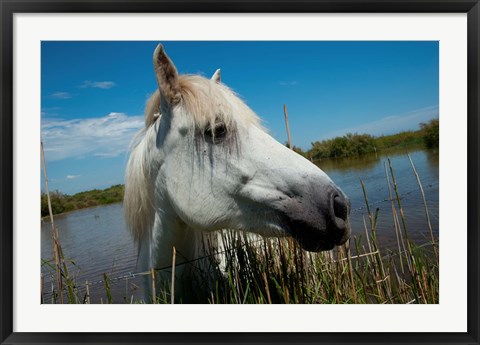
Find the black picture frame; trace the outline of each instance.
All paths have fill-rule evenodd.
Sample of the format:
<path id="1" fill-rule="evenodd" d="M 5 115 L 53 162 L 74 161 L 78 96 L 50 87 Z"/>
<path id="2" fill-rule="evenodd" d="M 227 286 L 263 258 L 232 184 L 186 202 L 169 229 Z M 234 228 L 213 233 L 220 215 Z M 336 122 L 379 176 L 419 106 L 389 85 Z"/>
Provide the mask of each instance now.
<path id="1" fill-rule="evenodd" d="M 0 247 L 1 258 L 0 273 L 0 340 L 2 344 L 41 344 L 54 343 L 95 344 L 116 343 L 123 344 L 218 343 L 255 344 L 278 343 L 308 343 L 365 344 L 369 343 L 424 344 L 479 344 L 479 300 L 478 296 L 479 282 L 479 211 L 478 206 L 479 184 L 479 102 L 480 96 L 479 79 L 479 59 L 480 5 L 478 0 L 426 0 L 396 1 L 374 0 L 361 1 L 345 0 L 302 0 L 298 1 L 268 0 L 237 0 L 226 2 L 214 0 L 187 1 L 163 0 L 128 0 L 120 1 L 98 0 L 79 0 L 72 2 L 65 0 L 40 0 L 36 1 L 0 0 L 1 20 L 0 56 L 1 60 L 1 105 L 0 128 L 1 133 L 0 170 Z M 13 34 L 13 17 L 15 13 L 96 13 L 102 13 L 187 13 L 225 13 L 230 12 L 245 13 L 249 12 L 264 13 L 343 13 L 467 13 L 468 45 L 468 211 L 468 308 L 467 333 L 17 333 L 13 332 L 13 198 L 13 183 L 15 176 L 13 169 Z"/>

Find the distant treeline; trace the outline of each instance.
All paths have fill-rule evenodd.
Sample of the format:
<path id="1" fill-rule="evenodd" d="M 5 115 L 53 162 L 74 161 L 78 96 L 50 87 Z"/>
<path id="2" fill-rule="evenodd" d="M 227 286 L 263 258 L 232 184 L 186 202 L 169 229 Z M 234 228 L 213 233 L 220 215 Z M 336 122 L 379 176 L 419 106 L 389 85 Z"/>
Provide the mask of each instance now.
<path id="1" fill-rule="evenodd" d="M 101 191 L 97 189 L 78 193 L 73 195 L 62 194 L 64 193 L 57 191 L 50 192 L 51 205 L 53 214 L 58 214 L 71 211 L 94 206 L 109 204 L 123 201 L 124 187 L 123 185 L 115 185 Z M 46 193 L 42 192 L 41 197 L 41 216 L 43 217 L 49 215 L 47 197 Z"/>
<path id="2" fill-rule="evenodd" d="M 375 137 L 368 134 L 349 134 L 331 139 L 313 142 L 310 150 L 304 151 L 297 147 L 292 148 L 298 153 L 312 160 L 317 160 L 327 158 L 342 158 L 358 156 L 370 153 L 373 153 L 387 149 L 419 145 L 423 145 L 428 148 L 434 148 L 439 146 L 439 119 L 433 119 L 426 123 L 421 123 L 419 131 L 407 131 L 392 135 Z"/>

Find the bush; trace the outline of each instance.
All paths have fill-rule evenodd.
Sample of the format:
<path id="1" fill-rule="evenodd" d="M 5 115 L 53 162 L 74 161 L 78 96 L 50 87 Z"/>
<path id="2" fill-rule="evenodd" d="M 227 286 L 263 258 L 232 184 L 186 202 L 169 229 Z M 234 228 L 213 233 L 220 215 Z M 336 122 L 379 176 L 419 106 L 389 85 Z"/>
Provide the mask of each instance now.
<path id="1" fill-rule="evenodd" d="M 375 152 L 376 148 L 375 139 L 370 134 L 352 134 L 350 133 L 344 136 L 322 141 L 312 143 L 312 149 L 307 152 L 307 155 L 315 159 L 351 157 Z"/>
<path id="2" fill-rule="evenodd" d="M 317 160 L 327 158 L 345 158 L 364 155 L 387 149 L 394 148 L 406 147 L 425 144 L 426 148 L 435 148 L 439 146 L 439 119 L 434 119 L 426 123 L 420 123 L 420 130 L 414 131 L 406 131 L 391 135 L 375 137 L 368 134 L 351 134 L 326 140 L 313 142 L 311 149 L 306 152 L 302 152 L 301 154 L 312 159 Z"/>
<path id="3" fill-rule="evenodd" d="M 399 133 L 395 134 L 386 136 L 382 136 L 375 138 L 375 140 L 378 150 L 386 149 L 396 147 L 402 147 L 414 145 L 420 145 L 422 142 L 422 135 L 421 131 L 406 131 Z"/>
<path id="4" fill-rule="evenodd" d="M 99 205 L 119 202 L 123 201 L 124 185 L 115 185 L 104 190 L 94 190 L 78 193 L 74 195 L 67 195 L 57 191 L 50 192 L 50 196 L 53 214 L 59 214 L 61 213 Z M 42 192 L 41 197 L 41 216 L 43 217 L 49 215 L 47 195 Z"/>
<path id="5" fill-rule="evenodd" d="M 439 147 L 439 119 L 433 119 L 426 123 L 421 123 L 420 126 L 423 137 L 424 142 L 427 148 L 435 148 Z"/>

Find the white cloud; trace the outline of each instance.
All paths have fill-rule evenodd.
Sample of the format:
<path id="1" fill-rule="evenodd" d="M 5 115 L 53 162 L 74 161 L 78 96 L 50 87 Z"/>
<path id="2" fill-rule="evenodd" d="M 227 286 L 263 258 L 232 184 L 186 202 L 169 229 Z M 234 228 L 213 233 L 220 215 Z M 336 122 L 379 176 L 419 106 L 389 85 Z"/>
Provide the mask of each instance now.
<path id="1" fill-rule="evenodd" d="M 128 116 L 123 113 L 110 113 L 109 115 L 99 118 L 90 118 L 69 120 L 53 119 L 48 119 L 42 122 L 41 129 L 45 152 L 46 159 L 50 161 L 56 161 L 68 158 L 96 157 L 115 157 L 127 151 L 130 142 L 137 131 L 144 126 L 144 120 L 143 116 Z"/>
<path id="2" fill-rule="evenodd" d="M 67 92 L 55 92 L 50 95 L 51 98 L 60 99 L 67 99 L 72 98 L 71 94 Z"/>
<path id="3" fill-rule="evenodd" d="M 329 133 L 324 136 L 326 138 L 331 138 L 344 135 L 348 133 L 357 133 L 361 134 L 365 133 L 378 136 L 392 134 L 407 130 L 414 130 L 419 129 L 419 124 L 423 122 L 427 122 L 431 119 L 438 118 L 439 112 L 438 106 L 433 106 L 419 109 L 400 115 L 388 116 L 372 122 L 353 127 L 346 128 Z"/>
<path id="4" fill-rule="evenodd" d="M 88 81 L 84 81 L 82 85 L 79 87 L 83 88 L 87 88 L 91 87 L 92 88 L 109 89 L 115 86 L 115 83 L 111 81 L 92 81 L 86 80 Z"/>
<path id="5" fill-rule="evenodd" d="M 71 179 L 75 179 L 81 176 L 82 175 L 68 175 L 67 174 L 66 179 L 71 180 Z"/>

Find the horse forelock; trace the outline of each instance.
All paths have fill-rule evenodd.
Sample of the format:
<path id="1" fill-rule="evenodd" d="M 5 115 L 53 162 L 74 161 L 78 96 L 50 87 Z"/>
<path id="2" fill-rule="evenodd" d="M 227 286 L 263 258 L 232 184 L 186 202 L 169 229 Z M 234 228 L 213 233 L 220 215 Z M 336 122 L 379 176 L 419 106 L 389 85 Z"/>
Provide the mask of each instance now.
<path id="1" fill-rule="evenodd" d="M 179 77 L 179 82 L 181 87 L 182 97 L 181 104 L 188 113 L 192 115 L 196 127 L 202 129 L 211 126 L 220 121 L 224 123 L 228 132 L 235 131 L 235 124 L 242 123 L 249 125 L 260 126 L 260 121 L 256 114 L 230 89 L 223 84 L 199 76 L 191 75 L 185 75 Z"/>
<path id="2" fill-rule="evenodd" d="M 181 95 L 181 99 L 179 104 L 185 111 L 191 115 L 196 128 L 203 129 L 209 125 L 213 126 L 216 122 L 221 121 L 225 124 L 228 131 L 233 131 L 236 124 L 240 122 L 250 125 L 261 127 L 259 118 L 232 90 L 223 84 L 214 81 L 197 75 L 180 75 L 178 79 Z M 155 122 L 156 118 L 155 114 L 159 114 L 161 100 L 160 93 L 157 89 L 147 102 L 145 113 L 145 123 L 147 127 L 151 125 Z"/>
<path id="3" fill-rule="evenodd" d="M 146 104 L 144 115 L 145 117 L 145 127 L 148 127 L 147 128 L 155 122 L 156 118 L 155 114 L 159 115 L 160 101 L 160 93 L 158 89 L 149 97 L 149 98 Z"/>

